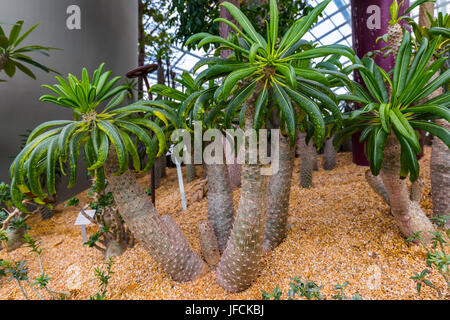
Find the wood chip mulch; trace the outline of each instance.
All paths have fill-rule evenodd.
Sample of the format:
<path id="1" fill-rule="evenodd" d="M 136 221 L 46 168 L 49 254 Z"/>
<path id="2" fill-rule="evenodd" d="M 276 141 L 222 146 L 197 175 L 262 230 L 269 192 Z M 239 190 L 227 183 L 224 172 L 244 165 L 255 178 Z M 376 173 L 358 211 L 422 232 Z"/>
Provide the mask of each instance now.
<path id="1" fill-rule="evenodd" d="M 321 167 L 322 156 L 319 157 L 319 171 L 314 173 L 312 190 L 299 188 L 299 159 L 296 159 L 290 199 L 289 234 L 283 243 L 271 253 L 264 256 L 260 276 L 250 288 L 242 293 L 232 294 L 222 289 L 215 281 L 213 269 L 205 276 L 195 282 L 177 283 L 170 279 L 139 244 L 116 259 L 107 295 L 108 299 L 261 299 L 261 289 L 270 292 L 278 285 L 286 297 L 291 277 L 300 276 L 305 280 L 311 280 L 324 287 L 320 292 L 329 299 L 336 293 L 333 289 L 336 284 L 350 282 L 345 291 L 347 297 L 357 293 L 364 299 L 440 299 L 431 288 L 423 287 L 421 296 L 417 294 L 414 282 L 410 278 L 414 272 L 419 272 L 426 268 L 424 248 L 407 243 L 400 233 L 387 205 L 371 190 L 364 178 L 365 167 L 359 167 L 352 163 L 352 153 L 339 153 L 337 167 L 331 171 L 324 171 Z M 40 241 L 43 251 L 42 257 L 45 270 L 52 278 L 49 285 L 55 290 L 71 292 L 70 299 L 87 299 L 98 291 L 98 281 L 94 274 L 94 268 L 105 265 L 103 255 L 97 250 L 83 246 L 79 227 L 73 225 L 77 215 L 76 210 L 59 205 L 58 212 L 51 220 L 41 221 L 39 216 L 29 218 L 30 234 Z M 198 181 L 204 178 L 202 168 L 198 167 L 198 180 L 186 185 L 188 211 L 182 211 L 175 168 L 167 169 L 168 176 L 162 179 L 161 187 L 157 189 L 157 208 L 160 214 L 170 214 L 177 222 L 196 252 L 200 252 L 197 230 L 198 221 L 206 218 L 207 204 L 206 199 L 191 199 L 192 195 L 198 194 Z M 0 250 L 0 258 L 11 260 L 26 260 L 32 277 L 39 276 L 38 261 L 26 246 L 9 253 Z M 421 160 L 421 172 L 426 181 L 425 192 L 420 205 L 431 216 L 432 208 L 430 195 L 429 164 L 431 148 L 426 146 L 425 155 Z M 15 283 L 3 277 L 0 281 L 0 299 L 24 299 Z M 443 297 L 449 297 L 445 289 L 446 285 L 436 272 L 428 277 L 443 290 Z M 144 187 L 148 186 L 149 178 L 144 176 L 139 179 Z M 234 199 L 237 208 L 240 190 L 235 190 Z M 86 191 L 78 196 L 82 202 L 87 202 Z M 89 227 L 87 232 L 94 233 L 94 227 Z M 36 298 L 29 288 L 30 298 Z"/>

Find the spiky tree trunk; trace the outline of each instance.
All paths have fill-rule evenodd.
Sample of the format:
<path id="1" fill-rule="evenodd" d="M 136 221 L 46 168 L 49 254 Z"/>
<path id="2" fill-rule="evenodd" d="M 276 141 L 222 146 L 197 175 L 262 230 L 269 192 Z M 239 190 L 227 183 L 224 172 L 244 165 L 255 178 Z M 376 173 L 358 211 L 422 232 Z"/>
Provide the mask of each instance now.
<path id="1" fill-rule="evenodd" d="M 313 156 L 311 148 L 308 147 L 305 142 L 306 133 L 299 133 L 297 137 L 297 149 L 300 154 L 300 186 L 303 188 L 312 188 L 313 168 Z"/>
<path id="2" fill-rule="evenodd" d="M 241 165 L 237 163 L 237 158 L 234 158 L 234 162 L 236 163 L 229 164 L 228 167 L 230 182 L 232 190 L 233 190 L 237 189 L 241 187 Z"/>
<path id="3" fill-rule="evenodd" d="M 450 191 L 450 150 L 439 138 L 433 138 L 432 149 L 430 164 L 431 174 L 431 186 L 433 209 L 434 215 L 448 215 L 450 212 L 450 203 L 449 199 Z M 435 120 L 435 123 L 450 130 L 450 124 L 444 120 Z M 450 226 L 450 221 L 447 221 L 447 226 Z"/>
<path id="4" fill-rule="evenodd" d="M 170 275 L 173 280 L 181 282 L 190 281 L 199 277 L 207 270 L 207 266 L 202 260 L 190 247 L 187 240 L 172 218 L 168 215 L 160 216 L 152 203 L 136 180 L 135 174 L 128 170 L 123 174 L 119 176 L 112 174 L 119 169 L 117 158 L 114 152 L 110 152 L 110 156 L 105 164 L 105 170 L 108 182 L 108 188 L 113 194 L 118 209 L 128 228 L 132 231 L 133 235 L 145 248 L 160 265 L 166 273 Z"/>
<path id="5" fill-rule="evenodd" d="M 283 241 L 287 233 L 287 219 L 289 211 L 289 202 L 294 154 L 294 150 L 290 148 L 289 142 L 289 138 L 280 134 L 279 145 L 279 171 L 270 177 L 268 192 L 267 218 L 264 245 L 264 251 L 271 251 Z"/>
<path id="6" fill-rule="evenodd" d="M 391 211 L 399 226 L 402 233 L 405 237 L 410 237 L 415 233 L 422 231 L 421 236 L 426 243 L 430 242 L 432 235 L 429 231 L 434 231 L 434 227 L 419 205 L 420 196 L 418 196 L 418 191 L 414 190 L 410 197 L 405 179 L 400 179 L 400 162 L 401 148 L 399 142 L 392 133 L 387 139 L 384 154 L 384 158 L 380 173 L 383 183 L 389 196 Z"/>
<path id="7" fill-rule="evenodd" d="M 323 163 L 323 168 L 326 170 L 332 170 L 336 167 L 337 157 L 337 152 L 333 145 L 333 140 L 334 136 L 332 136 L 332 137 L 326 140 L 324 148 Z"/>
<path id="8" fill-rule="evenodd" d="M 450 211 L 450 201 L 448 200 L 450 192 L 450 150 L 439 138 L 434 138 L 432 144 L 432 150 L 430 164 L 431 186 L 433 209 L 434 215 L 448 215 Z M 420 26 L 428 28 L 430 27 L 430 20 L 427 14 L 428 13 L 433 17 L 434 13 L 435 3 L 425 3 L 420 6 L 419 21 Z M 435 123 L 450 130 L 450 126 L 446 120 L 434 120 Z M 431 99 L 444 93 L 444 89 L 440 88 L 430 96 L 427 100 Z M 450 227 L 450 221 L 447 221 L 447 226 Z"/>
<path id="9" fill-rule="evenodd" d="M 215 233 L 211 225 L 208 220 L 201 220 L 198 225 L 198 229 L 200 244 L 205 261 L 212 266 L 216 266 L 220 259 L 220 253 Z"/>
<path id="10" fill-rule="evenodd" d="M 232 229 L 234 218 L 233 193 L 231 188 L 227 165 L 224 163 L 222 164 L 207 164 L 206 167 L 208 179 L 208 193 L 207 197 L 208 209 L 208 219 L 215 233 L 217 240 L 220 252 L 224 251 Z"/>
<path id="11" fill-rule="evenodd" d="M 318 171 L 319 170 L 318 161 L 318 153 L 316 148 L 312 140 L 313 139 L 311 139 L 308 145 L 308 147 L 312 156 L 313 169 L 314 171 Z"/>
<path id="12" fill-rule="evenodd" d="M 366 170 L 365 176 L 366 180 L 371 188 L 389 205 L 390 203 L 389 199 L 389 195 L 386 189 L 380 176 L 381 175 L 375 176 L 373 175 L 370 170 Z"/>
<path id="13" fill-rule="evenodd" d="M 249 150 L 247 140 L 245 152 L 247 160 L 242 165 L 242 172 L 241 177 L 242 181 L 240 201 L 230 238 L 217 269 L 216 278 L 219 284 L 225 289 L 232 292 L 239 292 L 248 288 L 256 278 L 260 269 L 260 261 L 262 256 L 266 221 L 266 181 L 265 176 L 261 175 L 261 165 L 259 161 L 255 164 L 248 163 L 248 159 L 251 159 L 252 154 L 258 150 Z M 245 117 L 245 129 L 251 129 L 255 111 L 254 106 L 260 90 L 256 90 L 252 96 L 247 102 Z"/>
<path id="14" fill-rule="evenodd" d="M 8 239 L 9 240 L 4 242 L 5 249 L 9 252 L 13 251 L 21 247 L 24 243 L 24 236 L 26 232 L 26 231 L 25 227 L 21 227 L 17 228 L 10 228 L 6 231 L 6 235 Z"/>
<path id="15" fill-rule="evenodd" d="M 166 163 L 165 159 L 165 155 L 164 155 L 157 158 L 156 158 L 154 166 L 155 174 L 155 188 L 159 188 L 159 187 L 161 184 L 161 178 L 165 176 L 166 176 L 165 171 Z"/>

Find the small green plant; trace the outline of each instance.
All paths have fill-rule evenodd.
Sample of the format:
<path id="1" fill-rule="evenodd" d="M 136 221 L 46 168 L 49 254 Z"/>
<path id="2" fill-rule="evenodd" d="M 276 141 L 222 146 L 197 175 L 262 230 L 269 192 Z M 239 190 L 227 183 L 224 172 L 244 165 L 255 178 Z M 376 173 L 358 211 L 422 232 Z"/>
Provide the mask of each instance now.
<path id="1" fill-rule="evenodd" d="M 297 296 L 306 298 L 308 300 L 316 299 L 321 301 L 323 297 L 320 291 L 322 288 L 322 286 L 318 286 L 314 281 L 302 281 L 300 277 L 295 277 L 290 279 L 293 281 L 290 284 L 290 288 L 287 294 L 290 299 L 294 299 L 296 294 Z"/>
<path id="2" fill-rule="evenodd" d="M 85 208 L 82 207 L 78 198 L 73 198 L 69 199 L 65 206 L 72 206 L 77 208 L 85 218 L 98 227 L 98 231 L 91 235 L 90 236 L 88 241 L 84 243 L 86 245 L 91 248 L 95 248 L 105 254 L 108 259 L 111 256 L 117 256 L 123 253 L 126 249 L 134 245 L 134 239 L 131 233 L 126 226 L 125 223 L 120 214 L 115 206 L 113 194 L 110 192 L 106 193 L 102 191 L 99 193 L 95 191 L 95 187 L 92 187 L 87 196 L 94 200 L 88 205 L 91 209 L 95 210 L 95 214 L 92 218 L 86 213 Z"/>
<path id="3" fill-rule="evenodd" d="M 342 284 L 336 284 L 334 288 L 337 292 L 336 294 L 331 297 L 335 300 L 351 300 L 346 295 L 345 297 L 344 290 L 350 282 L 346 281 Z M 351 299 L 352 299 L 353 300 L 362 300 L 362 299 L 358 294 L 354 294 Z"/>
<path id="4" fill-rule="evenodd" d="M 307 300 L 326 300 L 320 291 L 323 287 L 318 285 L 316 282 L 308 280 L 303 282 L 300 277 L 290 277 L 291 281 L 289 284 L 290 289 L 288 291 L 287 296 L 289 300 L 294 300 L 296 296 L 303 298 Z M 280 300 L 283 293 L 277 285 L 274 290 L 270 293 L 265 292 L 267 291 L 262 290 L 262 300 Z M 338 290 L 337 294 L 333 295 L 331 298 L 335 300 L 351 300 L 345 296 L 344 291 L 345 287 L 350 283 L 347 281 L 342 284 L 335 285 L 334 290 Z M 363 300 L 358 294 L 354 294 L 351 299 L 354 300 Z"/>
<path id="5" fill-rule="evenodd" d="M 430 274 L 432 274 L 433 270 L 437 271 L 445 281 L 449 290 L 450 290 L 450 256 L 447 252 L 449 246 L 448 239 L 450 236 L 450 229 L 446 229 L 445 234 L 441 231 L 436 232 L 432 232 L 433 236 L 434 236 L 431 241 L 431 245 L 427 246 L 420 235 L 421 232 L 414 233 L 411 237 L 406 240 L 411 241 L 415 241 L 420 243 L 426 250 L 426 255 L 425 262 L 430 269 L 425 269 L 419 273 L 414 273 L 414 276 L 410 277 L 415 282 L 417 291 L 420 295 L 421 289 L 424 285 L 436 290 L 440 298 L 442 296 L 441 289 L 434 284 L 433 282 L 426 278 Z"/>
<path id="6" fill-rule="evenodd" d="M 100 269 L 99 267 L 95 268 L 95 274 L 99 281 L 99 291 L 94 295 L 90 296 L 90 300 L 107 300 L 106 296 L 107 290 L 108 284 L 109 286 L 109 281 L 114 273 L 112 270 L 112 266 L 114 265 L 114 260 L 110 257 L 106 265 L 106 270 Z"/>
<path id="7" fill-rule="evenodd" d="M 265 300 L 280 300 L 281 295 L 282 297 L 282 292 L 278 286 L 276 286 L 274 290 L 270 293 L 265 292 L 267 291 L 262 290 L 262 299 Z"/>
<path id="8" fill-rule="evenodd" d="M 52 278 L 47 274 L 45 272 L 41 258 L 42 250 L 39 243 L 28 234 L 25 234 L 24 239 L 30 249 L 31 247 L 31 252 L 35 253 L 38 259 L 41 272 L 40 276 L 31 279 L 36 281 L 32 283 L 30 279 L 28 266 L 26 264 L 26 260 L 16 261 L 8 261 L 0 258 L 0 277 L 9 277 L 9 282 L 14 280 L 21 291 L 26 300 L 30 300 L 26 290 L 27 285 L 37 296 L 40 300 L 44 300 L 43 295 L 36 289 L 45 290 L 53 300 L 62 299 L 60 300 L 66 299 L 69 293 L 54 291 L 47 285 Z"/>

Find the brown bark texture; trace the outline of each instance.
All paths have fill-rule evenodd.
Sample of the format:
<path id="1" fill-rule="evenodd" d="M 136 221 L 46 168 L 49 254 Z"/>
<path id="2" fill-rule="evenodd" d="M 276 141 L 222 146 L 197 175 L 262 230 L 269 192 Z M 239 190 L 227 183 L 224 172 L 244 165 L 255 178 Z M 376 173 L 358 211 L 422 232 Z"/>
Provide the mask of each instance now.
<path id="1" fill-rule="evenodd" d="M 251 164 L 246 161 L 242 166 L 242 180 L 241 195 L 239 205 L 230 238 L 225 250 L 219 263 L 216 274 L 216 278 L 220 286 L 231 292 L 239 292 L 248 288 L 253 282 L 259 274 L 263 249 L 267 211 L 266 198 L 266 177 L 261 174 L 261 165 L 259 161 L 255 164 Z M 254 116 L 254 106 L 260 90 L 257 89 L 247 102 L 245 117 L 245 129 L 251 128 Z M 250 159 L 250 152 L 246 141 L 246 159 Z"/>
<path id="2" fill-rule="evenodd" d="M 173 280 L 181 282 L 194 280 L 201 276 L 207 267 L 198 254 L 191 249 L 186 238 L 170 216 L 160 216 L 151 201 L 137 181 L 134 173 L 129 170 L 119 176 L 113 174 L 118 171 L 118 163 L 117 158 L 114 152 L 110 152 L 110 155 L 105 165 L 105 170 L 108 182 L 108 188 L 113 194 L 118 209 L 128 228 L 132 231 L 133 235 L 144 247 L 160 265 L 163 269 Z"/>
<path id="3" fill-rule="evenodd" d="M 300 156 L 300 186 L 303 188 L 311 188 L 312 186 L 313 174 L 314 160 L 311 148 L 308 147 L 305 142 L 306 133 L 299 133 L 297 137 L 297 149 Z"/>
<path id="4" fill-rule="evenodd" d="M 267 220 L 266 225 L 264 245 L 264 251 L 270 251 L 277 247 L 284 239 L 287 233 L 287 220 L 289 212 L 289 201 L 294 155 L 294 150 L 290 148 L 289 142 L 289 138 L 280 134 L 279 145 L 279 168 L 278 172 L 270 176 L 268 191 Z"/>
<path id="5" fill-rule="evenodd" d="M 406 179 L 400 179 L 400 162 L 401 148 L 399 143 L 395 136 L 391 133 L 386 142 L 386 146 L 384 152 L 384 158 L 380 173 L 383 183 L 389 196 L 391 211 L 399 226 L 401 232 L 406 238 L 410 237 L 415 233 L 422 231 L 421 236 L 427 244 L 433 236 L 430 232 L 435 230 L 432 224 L 419 205 L 418 201 L 412 200 L 410 198 L 420 198 L 416 193 L 411 197 L 407 189 Z"/>

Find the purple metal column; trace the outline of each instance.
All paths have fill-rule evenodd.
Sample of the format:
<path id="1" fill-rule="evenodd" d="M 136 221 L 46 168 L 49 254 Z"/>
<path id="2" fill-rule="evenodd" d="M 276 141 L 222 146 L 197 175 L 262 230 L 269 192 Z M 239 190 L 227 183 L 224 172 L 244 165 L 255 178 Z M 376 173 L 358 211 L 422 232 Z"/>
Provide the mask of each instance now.
<path id="1" fill-rule="evenodd" d="M 352 28 L 353 48 L 360 59 L 368 52 L 383 48 L 387 45 L 382 41 L 376 42 L 377 38 L 386 34 L 391 17 L 390 16 L 389 8 L 394 0 L 351 0 Z M 369 164 L 364 152 L 364 144 L 359 143 L 360 133 L 355 133 L 352 138 L 353 146 L 353 163 L 363 166 L 368 166 Z M 380 55 L 375 58 L 376 63 L 386 71 L 390 71 L 394 65 L 394 60 L 391 55 L 386 58 Z M 409 0 L 405 0 L 399 12 L 404 12 L 409 6 Z M 354 75 L 357 82 L 362 83 L 359 73 L 356 70 Z"/>

